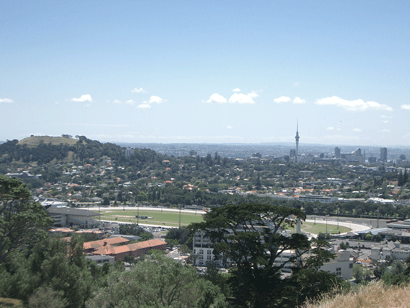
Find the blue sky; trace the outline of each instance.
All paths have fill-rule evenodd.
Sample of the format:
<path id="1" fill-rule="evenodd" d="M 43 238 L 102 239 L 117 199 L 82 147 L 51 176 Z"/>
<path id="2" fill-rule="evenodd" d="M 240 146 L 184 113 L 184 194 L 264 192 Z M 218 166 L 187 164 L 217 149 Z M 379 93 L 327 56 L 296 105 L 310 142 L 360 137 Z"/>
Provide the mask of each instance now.
<path id="1" fill-rule="evenodd" d="M 102 141 L 173 143 L 177 142 L 218 143 L 294 142 L 297 119 L 299 123 L 300 144 L 309 143 L 344 145 L 410 146 L 410 1 L 127 1 L 4 1 L 0 2 L 0 140 L 19 139 L 32 135 L 82 135 Z"/>

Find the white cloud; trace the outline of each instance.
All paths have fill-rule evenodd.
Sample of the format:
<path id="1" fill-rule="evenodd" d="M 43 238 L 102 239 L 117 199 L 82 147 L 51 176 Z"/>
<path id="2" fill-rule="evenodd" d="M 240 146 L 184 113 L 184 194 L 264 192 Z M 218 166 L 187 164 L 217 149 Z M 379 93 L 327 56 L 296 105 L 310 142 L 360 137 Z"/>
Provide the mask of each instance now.
<path id="1" fill-rule="evenodd" d="M 391 132 L 391 130 L 389 129 L 382 129 L 381 132 L 386 133 Z"/>
<path id="2" fill-rule="evenodd" d="M 356 132 L 361 132 L 361 129 L 357 128 L 355 128 L 351 131 Z"/>
<path id="3" fill-rule="evenodd" d="M 121 101 L 120 101 L 117 99 L 112 102 L 116 104 L 121 104 Z"/>
<path id="4" fill-rule="evenodd" d="M 302 99 L 299 97 L 295 97 L 295 99 L 293 101 L 294 104 L 305 104 L 306 102 L 306 100 Z"/>
<path id="5" fill-rule="evenodd" d="M 233 127 L 232 126 L 228 126 L 225 128 L 229 129 L 233 129 Z"/>
<path id="6" fill-rule="evenodd" d="M 410 105 L 402 105 L 401 108 L 405 110 L 410 110 Z"/>
<path id="7" fill-rule="evenodd" d="M 226 98 L 225 98 L 222 96 L 216 93 L 215 93 L 210 96 L 210 98 L 206 101 L 209 103 L 225 103 L 227 102 Z"/>
<path id="8" fill-rule="evenodd" d="M 240 93 L 235 93 L 230 97 L 229 102 L 230 103 L 248 104 L 255 104 L 255 103 L 251 97 L 247 95 Z"/>
<path id="9" fill-rule="evenodd" d="M 321 105 L 333 105 L 338 106 L 350 111 L 356 111 L 375 110 L 392 111 L 393 109 L 389 106 L 372 101 L 369 101 L 365 102 L 361 99 L 349 101 L 335 96 L 331 97 L 330 97 L 319 99 L 317 100 L 316 104 Z"/>
<path id="10" fill-rule="evenodd" d="M 333 130 L 335 129 L 332 127 L 327 127 L 326 130 L 330 130 L 328 131 Z"/>
<path id="11" fill-rule="evenodd" d="M 150 106 L 147 102 L 143 102 L 143 103 L 137 106 L 137 108 L 145 109 L 146 108 L 151 108 L 151 104 Z"/>
<path id="12" fill-rule="evenodd" d="M 299 82 L 296 82 L 293 84 L 294 86 L 295 87 L 299 86 Z"/>
<path id="13" fill-rule="evenodd" d="M 124 103 L 128 104 L 131 104 L 132 105 L 136 103 L 131 99 L 132 100 L 128 100 Z"/>
<path id="14" fill-rule="evenodd" d="M 257 91 L 253 91 L 250 93 L 246 95 L 250 97 L 252 98 L 255 98 L 259 96 L 256 92 Z"/>
<path id="15" fill-rule="evenodd" d="M 87 94 L 83 95 L 82 94 L 80 98 L 72 98 L 71 100 L 75 102 L 91 102 L 92 100 L 91 95 Z"/>
<path id="16" fill-rule="evenodd" d="M 157 96 L 151 96 L 150 100 L 149 101 L 150 104 L 155 103 L 161 103 L 165 101 L 161 98 Z"/>
<path id="17" fill-rule="evenodd" d="M 290 98 L 285 96 L 282 96 L 273 100 L 275 101 L 273 102 L 278 103 L 286 103 L 291 101 L 291 99 Z"/>
<path id="18" fill-rule="evenodd" d="M 88 103 L 83 106 L 85 107 L 90 107 L 92 105 Z"/>
<path id="19" fill-rule="evenodd" d="M 14 101 L 10 99 L 6 98 L 0 98 L 0 103 L 14 103 Z"/>
<path id="20" fill-rule="evenodd" d="M 381 118 L 391 118 L 389 119 L 393 118 L 393 116 L 381 115 Z"/>
<path id="21" fill-rule="evenodd" d="M 238 88 L 236 88 L 231 91 L 235 92 L 240 92 L 242 91 Z"/>
<path id="22" fill-rule="evenodd" d="M 383 120 L 382 123 L 387 124 L 391 121 L 388 120 Z"/>
<path id="23" fill-rule="evenodd" d="M 147 93 L 145 92 L 147 91 L 142 88 L 135 88 L 130 92 L 137 93 Z"/>

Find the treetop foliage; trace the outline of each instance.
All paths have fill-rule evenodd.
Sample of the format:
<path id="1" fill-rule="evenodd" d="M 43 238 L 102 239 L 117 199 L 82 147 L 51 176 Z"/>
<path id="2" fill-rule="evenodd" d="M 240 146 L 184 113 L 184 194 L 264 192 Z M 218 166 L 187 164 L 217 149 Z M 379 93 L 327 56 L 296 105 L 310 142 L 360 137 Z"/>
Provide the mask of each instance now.
<path id="1" fill-rule="evenodd" d="M 0 175 L 0 263 L 4 261 L 13 251 L 25 251 L 31 247 L 43 236 L 50 226 L 52 221 L 45 209 L 39 204 L 32 201 L 30 192 L 24 184 L 19 179 L 10 179 Z"/>

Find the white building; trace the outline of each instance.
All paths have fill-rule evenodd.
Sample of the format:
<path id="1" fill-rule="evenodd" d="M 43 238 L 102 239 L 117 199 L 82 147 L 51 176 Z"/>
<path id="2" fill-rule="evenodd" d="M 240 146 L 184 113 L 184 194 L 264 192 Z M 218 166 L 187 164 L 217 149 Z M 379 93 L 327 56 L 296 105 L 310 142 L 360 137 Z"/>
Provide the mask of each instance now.
<path id="1" fill-rule="evenodd" d="M 374 260 L 386 260 L 386 258 L 390 258 L 392 259 L 405 261 L 409 256 L 410 258 L 410 253 L 409 246 L 407 245 L 403 245 L 398 241 L 394 242 L 384 242 L 383 244 L 379 245 L 372 246 L 371 251 L 371 259 Z"/>
<path id="2" fill-rule="evenodd" d="M 320 195 L 316 195 L 308 194 L 306 195 L 300 195 L 298 199 L 302 202 L 313 202 L 328 203 L 332 203 L 338 201 L 338 198 L 336 197 L 329 197 Z"/>
<path id="3" fill-rule="evenodd" d="M 350 257 L 350 251 L 340 250 L 336 253 L 336 255 L 335 259 L 325 263 L 321 268 L 320 266 L 320 270 L 335 274 L 340 278 L 344 280 L 348 280 L 352 278 L 353 276 L 353 261 Z"/>
<path id="4" fill-rule="evenodd" d="M 194 265 L 199 266 L 206 266 L 206 263 L 214 261 L 215 257 L 213 253 L 213 246 L 209 237 L 205 236 L 205 232 L 201 231 L 197 231 L 194 235 L 193 240 Z M 219 267 L 223 265 L 221 260 L 217 260 L 216 263 Z"/>
<path id="5" fill-rule="evenodd" d="M 124 152 L 124 154 L 126 158 L 130 158 L 134 153 L 134 149 L 130 148 L 126 148 Z"/>
<path id="6" fill-rule="evenodd" d="M 78 226 L 82 228 L 96 228 L 99 224 L 99 222 L 93 218 L 101 215 L 97 213 L 92 211 L 81 209 L 65 207 L 56 207 L 52 206 L 47 209 L 49 213 L 50 217 L 54 219 L 53 226 L 57 227 Z"/>

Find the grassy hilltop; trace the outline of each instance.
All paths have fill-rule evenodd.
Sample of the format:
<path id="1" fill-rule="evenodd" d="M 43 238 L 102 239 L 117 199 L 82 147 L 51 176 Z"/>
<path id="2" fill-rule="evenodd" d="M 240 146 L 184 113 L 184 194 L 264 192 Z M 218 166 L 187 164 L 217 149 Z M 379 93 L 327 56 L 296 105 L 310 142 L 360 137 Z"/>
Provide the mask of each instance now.
<path id="1" fill-rule="evenodd" d="M 63 137 L 43 136 L 33 136 L 22 139 L 17 143 L 20 145 L 25 145 L 25 144 L 29 147 L 36 147 L 43 143 L 46 144 L 59 145 L 61 144 L 66 145 L 70 145 L 68 146 L 74 145 L 77 143 L 78 139 L 68 138 Z"/>

